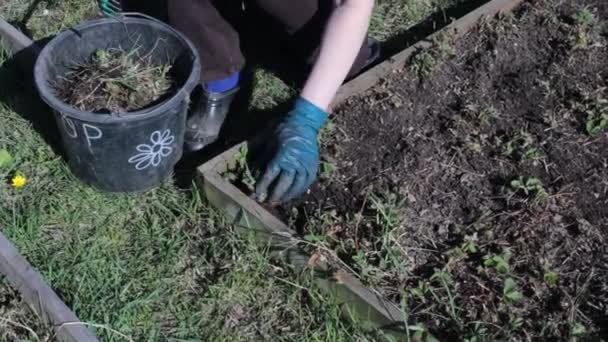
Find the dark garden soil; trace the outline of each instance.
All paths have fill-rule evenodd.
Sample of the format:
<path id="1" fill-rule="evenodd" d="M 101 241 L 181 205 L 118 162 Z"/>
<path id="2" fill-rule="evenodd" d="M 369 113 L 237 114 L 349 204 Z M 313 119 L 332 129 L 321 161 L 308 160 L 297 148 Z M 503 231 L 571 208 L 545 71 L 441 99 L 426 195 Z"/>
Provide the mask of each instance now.
<path id="1" fill-rule="evenodd" d="M 422 323 L 442 341 L 476 337 L 480 340 L 566 340 L 572 338 L 596 340 L 608 337 L 608 39 L 608 2 L 601 0 L 562 1 L 539 0 L 528 2 L 511 16 L 486 22 L 455 43 L 444 37 L 432 50 L 420 52 L 405 70 L 396 70 L 381 85 L 362 97 L 352 99 L 336 111 L 322 141 L 323 177 L 304 198 L 278 210 L 306 235 L 317 235 L 380 292 L 408 308 L 411 320 Z"/>

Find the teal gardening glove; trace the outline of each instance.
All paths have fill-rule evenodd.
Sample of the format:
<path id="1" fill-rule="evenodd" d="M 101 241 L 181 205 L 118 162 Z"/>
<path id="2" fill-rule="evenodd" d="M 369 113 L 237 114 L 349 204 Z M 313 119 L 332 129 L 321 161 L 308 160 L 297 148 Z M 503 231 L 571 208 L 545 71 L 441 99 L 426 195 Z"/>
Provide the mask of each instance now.
<path id="1" fill-rule="evenodd" d="M 98 4 L 100 9 L 104 15 L 111 17 L 121 13 L 123 11 L 122 0 L 98 0 Z"/>
<path id="2" fill-rule="evenodd" d="M 275 183 L 270 199 L 271 202 L 284 202 L 301 195 L 313 184 L 316 179 L 319 166 L 319 155 L 317 139 L 319 131 L 324 124 L 328 116 L 325 111 L 300 96 L 295 102 L 294 108 L 289 113 L 284 122 L 280 124 L 275 132 L 277 141 L 277 150 L 267 167 L 265 172 L 256 185 L 256 195 L 259 200 L 267 196 L 269 185 Z"/>

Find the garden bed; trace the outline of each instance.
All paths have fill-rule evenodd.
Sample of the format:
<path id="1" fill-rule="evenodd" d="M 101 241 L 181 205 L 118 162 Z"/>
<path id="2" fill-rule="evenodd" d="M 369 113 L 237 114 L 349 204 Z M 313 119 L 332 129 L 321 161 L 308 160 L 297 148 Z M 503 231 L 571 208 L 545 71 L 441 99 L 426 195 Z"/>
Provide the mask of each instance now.
<path id="1" fill-rule="evenodd" d="M 306 245 L 333 251 L 366 282 L 406 310 L 402 313 L 443 339 L 472 338 L 484 340 L 573 339 L 605 337 L 608 312 L 606 249 L 608 218 L 608 137 L 607 66 L 605 62 L 608 7 L 603 2 L 587 0 L 577 4 L 554 1 L 528 3 L 514 15 L 482 23 L 464 39 L 455 43 L 447 36 L 439 37 L 411 58 L 408 68 L 395 70 L 373 90 L 338 107 L 321 137 L 322 153 L 321 180 L 302 199 L 281 207 L 265 207 L 307 239 Z M 233 196 L 246 212 L 272 226 L 274 221 L 243 199 Z"/>
<path id="2" fill-rule="evenodd" d="M 444 339 L 479 336 L 492 339 L 567 338 L 606 335 L 608 309 L 606 253 L 608 238 L 608 97 L 607 33 L 608 5 L 600 0 L 588 0 L 575 3 L 545 0 L 528 3 L 514 16 L 483 23 L 461 41 L 438 40 L 429 48 L 413 56 L 407 69 L 397 70 L 371 91 L 338 107 L 322 137 L 321 180 L 300 200 L 274 210 L 309 240 L 334 251 L 362 276 L 362 280 L 396 302 L 407 303 L 408 314 Z"/>

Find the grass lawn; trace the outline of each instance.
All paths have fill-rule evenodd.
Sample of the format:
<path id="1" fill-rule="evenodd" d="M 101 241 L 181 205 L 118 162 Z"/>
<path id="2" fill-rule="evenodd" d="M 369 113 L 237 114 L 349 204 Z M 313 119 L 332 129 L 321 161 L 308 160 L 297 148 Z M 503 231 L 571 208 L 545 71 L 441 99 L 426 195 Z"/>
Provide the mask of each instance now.
<path id="1" fill-rule="evenodd" d="M 264 252 L 235 235 L 230 227 L 193 192 L 181 192 L 168 183 L 155 191 L 136 195 L 103 194 L 81 184 L 70 174 L 64 161 L 49 148 L 27 121 L 23 119 L 5 102 L 0 107 L 0 148 L 9 151 L 13 158 L 13 165 L 0 169 L 0 177 L 7 180 L 19 173 L 27 177 L 28 183 L 19 190 L 12 189 L 6 182 L 0 188 L 0 225 L 3 231 L 83 321 L 96 325 L 95 331 L 103 341 L 120 341 L 129 336 L 136 340 L 253 340 L 278 336 L 286 340 L 350 340 L 359 333 L 340 323 L 336 311 L 320 298 L 313 286 L 309 286 L 306 275 L 299 279 L 283 265 L 269 263 Z M 8 77 L 6 69 L 0 77 L 0 82 L 6 84 Z"/>
<path id="2" fill-rule="evenodd" d="M 238 237 L 230 226 L 193 191 L 178 190 L 172 183 L 142 194 L 124 195 L 100 193 L 82 184 L 72 176 L 65 162 L 22 115 L 27 111 L 42 115 L 52 115 L 29 105 L 36 95 L 15 81 L 21 78 L 12 66 L 7 66 L 5 53 L 0 59 L 0 150 L 9 153 L 13 160 L 0 168 L 0 227 L 81 319 L 88 324 L 103 341 L 123 341 L 129 338 L 138 341 L 261 340 L 346 341 L 374 339 L 352 325 L 340 322 L 336 307 L 320 296 L 307 275 L 296 275 L 284 265 L 270 262 L 264 250 L 251 245 L 246 238 Z M 1 0 L 0 14 L 13 22 L 23 22 L 24 15 L 29 17 L 25 25 L 28 34 L 37 39 L 50 35 L 78 23 L 81 19 L 95 11 L 95 1 L 74 0 L 38 1 L 11 1 Z M 371 35 L 384 39 L 422 20 L 433 11 L 445 5 L 445 1 L 412 0 L 379 3 L 372 22 Z M 256 86 L 252 107 L 268 109 L 295 92 L 268 72 L 260 71 L 256 75 Z M 15 175 L 25 175 L 28 184 L 17 190 L 9 185 Z"/>

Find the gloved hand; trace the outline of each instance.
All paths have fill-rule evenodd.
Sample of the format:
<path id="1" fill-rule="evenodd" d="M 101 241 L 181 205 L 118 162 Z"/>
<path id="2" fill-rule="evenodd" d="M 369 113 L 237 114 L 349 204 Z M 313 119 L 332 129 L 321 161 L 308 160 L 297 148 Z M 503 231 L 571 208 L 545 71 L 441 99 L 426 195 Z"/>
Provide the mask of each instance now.
<path id="1" fill-rule="evenodd" d="M 121 13 L 123 10 L 122 0 L 98 0 L 98 4 L 100 9 L 104 15 L 109 16 L 114 16 Z"/>
<path id="2" fill-rule="evenodd" d="M 319 155 L 317 139 L 320 130 L 327 118 L 327 112 L 301 97 L 296 100 L 293 110 L 288 114 L 286 120 L 276 129 L 277 149 L 275 155 L 267 166 L 265 172 L 256 185 L 256 195 L 258 199 L 264 198 L 268 193 L 268 188 L 274 183 L 270 202 L 283 202 L 302 195 L 316 179 L 319 166 Z"/>

